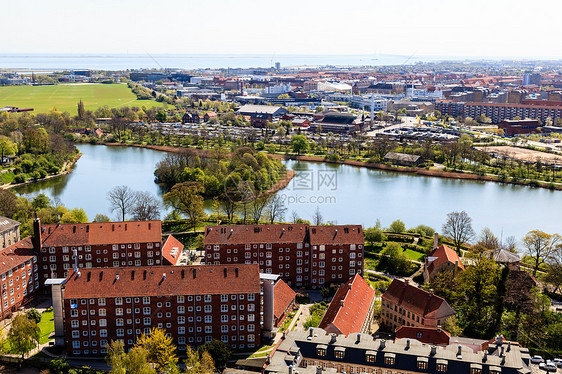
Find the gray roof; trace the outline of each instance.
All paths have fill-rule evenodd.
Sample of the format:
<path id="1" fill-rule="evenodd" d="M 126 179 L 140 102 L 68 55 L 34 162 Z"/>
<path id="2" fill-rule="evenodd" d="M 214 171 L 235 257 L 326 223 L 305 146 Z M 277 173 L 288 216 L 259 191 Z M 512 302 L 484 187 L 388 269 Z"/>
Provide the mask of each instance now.
<path id="1" fill-rule="evenodd" d="M 238 108 L 238 112 L 242 114 L 252 114 L 263 113 L 273 115 L 278 115 L 283 114 L 288 112 L 283 108 L 278 106 L 262 105 L 258 105 L 248 104 Z"/>
<path id="2" fill-rule="evenodd" d="M 420 159 L 420 156 L 418 155 L 407 154 L 394 152 L 390 152 L 385 155 L 385 159 L 396 160 L 412 162 L 415 162 Z"/>
<path id="3" fill-rule="evenodd" d="M 503 249 L 494 252 L 494 260 L 501 263 L 509 263 L 518 262 L 520 261 L 520 257 L 516 254 L 507 250 Z"/>
<path id="4" fill-rule="evenodd" d="M 0 232 L 2 232 L 10 230 L 16 227 L 20 226 L 20 223 L 6 217 L 0 216 Z"/>
<path id="5" fill-rule="evenodd" d="M 492 367 L 501 367 L 501 374 L 512 374 L 528 373 L 530 356 L 527 349 L 514 345 L 502 344 L 490 344 L 489 349 L 485 351 L 474 352 L 471 348 L 460 345 L 449 345 L 445 347 L 437 347 L 423 344 L 415 339 L 399 339 L 393 342 L 375 339 L 366 334 L 352 334 L 348 336 L 331 334 L 327 335 L 324 330 L 316 328 L 308 331 L 293 331 L 288 334 L 271 358 L 271 362 L 265 370 L 265 374 L 289 374 L 289 365 L 297 367 L 303 359 L 339 362 L 351 365 L 381 367 L 389 367 L 385 362 L 384 357 L 395 357 L 395 362 L 391 367 L 395 370 L 417 372 L 417 361 L 428 361 L 428 372 L 435 372 L 435 365 L 437 361 L 446 362 L 450 373 L 470 373 L 470 367 L 478 365 L 484 368 L 483 373 L 488 373 L 488 369 Z M 298 373 L 303 374 L 314 373 L 316 369 L 310 366 L 306 368 L 298 367 Z M 374 355 L 373 362 L 367 362 L 367 355 Z M 343 349 L 343 358 L 337 358 L 335 352 L 341 353 Z M 323 349 L 324 355 L 318 356 L 318 348 Z"/>

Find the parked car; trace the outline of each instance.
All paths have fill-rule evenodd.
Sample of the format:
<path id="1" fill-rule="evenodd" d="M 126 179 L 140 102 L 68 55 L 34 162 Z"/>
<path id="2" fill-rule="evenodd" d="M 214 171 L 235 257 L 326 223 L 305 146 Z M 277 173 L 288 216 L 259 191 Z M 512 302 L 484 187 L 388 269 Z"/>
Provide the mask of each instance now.
<path id="1" fill-rule="evenodd" d="M 544 370 L 548 372 L 556 372 L 557 370 L 557 366 L 552 361 L 548 360 L 544 365 L 542 368 Z"/>
<path id="2" fill-rule="evenodd" d="M 544 361 L 542 357 L 538 355 L 536 355 L 531 358 L 531 363 L 538 364 L 543 363 Z"/>
<path id="3" fill-rule="evenodd" d="M 556 358 L 558 359 L 554 359 L 553 362 L 558 368 L 562 368 L 562 358 Z"/>

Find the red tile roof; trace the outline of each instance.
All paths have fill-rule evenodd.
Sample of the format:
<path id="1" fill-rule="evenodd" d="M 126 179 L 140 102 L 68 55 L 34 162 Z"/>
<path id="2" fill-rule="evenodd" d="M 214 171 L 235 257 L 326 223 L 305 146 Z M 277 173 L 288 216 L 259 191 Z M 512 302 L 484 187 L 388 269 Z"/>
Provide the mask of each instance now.
<path id="1" fill-rule="evenodd" d="M 450 334 L 444 330 L 439 328 L 414 327 L 402 326 L 398 328 L 397 327 L 395 339 L 399 339 L 404 338 L 415 339 L 421 342 L 426 344 L 441 345 L 448 345 L 450 338 Z"/>
<path id="2" fill-rule="evenodd" d="M 447 245 L 443 244 L 431 251 L 427 256 L 427 258 L 434 257 L 435 259 L 430 262 L 428 268 L 428 273 L 431 274 L 436 268 L 445 263 L 450 262 L 454 264 L 458 262 L 458 267 L 463 270 L 465 269 L 457 253 Z"/>
<path id="3" fill-rule="evenodd" d="M 33 249 L 33 245 L 30 237 L 28 237 L 0 251 L 0 275 L 22 264 L 29 260 L 32 260 L 36 255 Z"/>
<path id="4" fill-rule="evenodd" d="M 80 269 L 80 277 L 71 269 L 67 278 L 64 298 L 126 297 L 188 295 L 257 293 L 261 292 L 258 264 L 239 265 L 171 266 L 150 266 L 144 267 Z"/>
<path id="5" fill-rule="evenodd" d="M 180 256 L 184 247 L 184 245 L 171 235 L 167 239 L 162 248 L 162 254 L 164 259 L 171 265 L 177 265 Z"/>
<path id="6" fill-rule="evenodd" d="M 281 278 L 274 284 L 274 317 L 279 318 L 287 310 L 288 306 L 294 302 L 296 294 Z"/>
<path id="7" fill-rule="evenodd" d="M 444 299 L 414 286 L 404 281 L 398 279 L 394 279 L 382 297 L 384 300 L 388 300 L 397 305 L 416 314 L 424 316 L 439 309 L 443 303 L 449 304 Z"/>
<path id="8" fill-rule="evenodd" d="M 42 247 L 60 246 L 97 245 L 160 242 L 162 241 L 161 221 L 128 221 L 126 222 L 90 223 L 68 224 L 55 224 L 41 225 Z"/>
<path id="9" fill-rule="evenodd" d="M 312 245 L 325 244 L 364 244 L 364 235 L 361 225 L 330 225 L 328 226 L 310 226 L 310 242 Z"/>
<path id="10" fill-rule="evenodd" d="M 290 243 L 304 242 L 307 234 L 307 230 L 308 226 L 303 224 L 271 224 L 267 225 L 235 225 L 207 226 L 205 229 L 205 245 L 222 244 L 231 244 Z"/>
<path id="11" fill-rule="evenodd" d="M 319 327 L 332 333 L 330 326 L 332 326 L 341 334 L 347 335 L 360 332 L 364 322 L 368 315 L 375 292 L 359 274 L 357 274 L 338 289 L 319 325 Z"/>

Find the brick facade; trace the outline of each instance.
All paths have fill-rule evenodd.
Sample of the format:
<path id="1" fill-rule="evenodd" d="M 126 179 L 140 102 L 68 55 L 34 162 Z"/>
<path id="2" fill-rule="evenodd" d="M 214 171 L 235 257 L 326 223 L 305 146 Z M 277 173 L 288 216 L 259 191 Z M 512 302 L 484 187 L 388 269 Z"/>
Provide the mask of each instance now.
<path id="1" fill-rule="evenodd" d="M 214 339 L 223 341 L 232 348 L 251 348 L 260 344 L 260 314 L 261 310 L 259 268 L 255 265 L 230 266 L 159 266 L 134 268 L 82 269 L 79 274 L 71 270 L 65 287 L 64 302 L 65 328 L 67 352 L 74 355 L 105 355 L 104 345 L 112 340 L 123 339 L 126 349 L 133 347 L 137 337 L 155 327 L 163 328 L 171 335 L 180 352 L 188 345 L 196 347 Z"/>
<path id="2" fill-rule="evenodd" d="M 339 283 L 345 282 L 352 276 L 363 273 L 363 262 L 364 240 L 362 227 L 358 225 L 320 226 L 311 226 L 303 224 L 274 224 L 268 225 L 208 226 L 205 229 L 205 260 L 207 264 L 259 264 L 260 272 L 276 274 L 280 274 L 283 280 L 292 286 L 317 288 L 332 282 Z"/>

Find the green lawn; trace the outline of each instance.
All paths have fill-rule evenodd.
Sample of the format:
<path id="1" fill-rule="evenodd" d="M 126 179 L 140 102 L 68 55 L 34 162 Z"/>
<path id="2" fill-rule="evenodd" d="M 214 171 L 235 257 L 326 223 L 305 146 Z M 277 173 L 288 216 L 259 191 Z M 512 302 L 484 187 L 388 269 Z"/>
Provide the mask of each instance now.
<path id="1" fill-rule="evenodd" d="M 405 255 L 409 258 L 416 261 L 423 261 L 425 254 L 410 249 L 406 249 L 404 252 Z"/>
<path id="2" fill-rule="evenodd" d="M 43 313 L 41 320 L 38 325 L 41 331 L 40 335 L 39 344 L 43 344 L 49 341 L 49 337 L 54 331 L 54 314 L 52 309 L 49 309 Z"/>
<path id="3" fill-rule="evenodd" d="M 11 106 L 23 108 L 34 108 L 34 113 L 38 113 L 47 112 L 54 107 L 61 111 L 67 111 L 72 115 L 77 115 L 77 104 L 81 98 L 87 110 L 94 110 L 101 106 L 107 105 L 111 108 L 125 106 L 149 107 L 160 106 L 164 104 L 150 100 L 137 100 L 135 95 L 131 91 L 126 84 L 61 84 L 63 85 L 43 86 L 12 86 L 0 87 L 0 108 L 6 106 Z"/>

